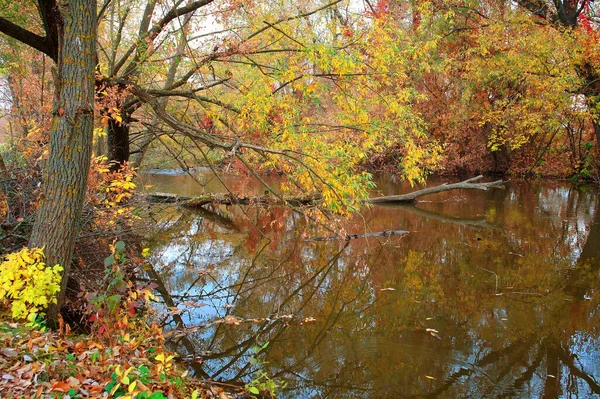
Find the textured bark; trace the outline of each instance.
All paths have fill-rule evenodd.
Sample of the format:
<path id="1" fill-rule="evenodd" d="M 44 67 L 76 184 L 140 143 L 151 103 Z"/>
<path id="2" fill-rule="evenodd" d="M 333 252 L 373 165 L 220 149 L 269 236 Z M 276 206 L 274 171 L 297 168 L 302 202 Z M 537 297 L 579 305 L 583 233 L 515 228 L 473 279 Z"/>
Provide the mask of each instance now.
<path id="1" fill-rule="evenodd" d="M 47 316 L 50 323 L 56 320 L 58 313 L 63 302 L 65 289 L 68 279 L 76 237 L 78 232 L 90 163 L 92 144 L 94 88 L 94 67 L 96 35 L 96 0 L 71 0 L 59 9 L 62 18 L 58 38 L 58 77 L 48 163 L 44 173 L 41 203 L 34 226 L 30 242 L 30 247 L 45 247 L 48 265 L 60 264 L 64 268 L 60 294 L 58 296 L 58 304 L 50 307 Z"/>

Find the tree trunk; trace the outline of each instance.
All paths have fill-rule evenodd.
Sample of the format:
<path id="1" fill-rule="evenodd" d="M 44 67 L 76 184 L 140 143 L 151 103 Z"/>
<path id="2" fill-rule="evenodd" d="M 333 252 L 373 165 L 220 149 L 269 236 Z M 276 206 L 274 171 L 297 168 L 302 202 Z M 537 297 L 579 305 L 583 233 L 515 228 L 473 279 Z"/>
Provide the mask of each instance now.
<path id="1" fill-rule="evenodd" d="M 109 119 L 107 131 L 108 153 L 109 162 L 111 163 L 111 170 L 117 170 L 122 165 L 129 160 L 130 152 L 129 140 L 130 124 L 130 119 L 126 112 L 127 111 L 122 111 L 122 124 L 113 119 Z"/>
<path id="2" fill-rule="evenodd" d="M 37 215 L 30 242 L 30 247 L 44 247 L 48 265 L 60 264 L 64 269 L 62 277 L 61 290 L 58 296 L 58 304 L 49 306 L 47 317 L 51 325 L 55 322 L 63 302 L 82 210 L 91 158 L 93 123 L 94 80 L 96 29 L 96 0 L 70 0 L 68 4 L 61 5 L 58 11 L 61 15 L 58 37 L 58 74 L 50 146 L 50 154 L 44 174 L 40 208 Z"/>
<path id="3" fill-rule="evenodd" d="M 585 80 L 585 85 L 583 91 L 581 92 L 585 97 L 586 103 L 592 117 L 592 123 L 598 147 L 600 148 L 600 115 L 598 111 L 598 107 L 600 102 L 600 74 L 592 64 L 588 63 L 585 63 L 577 68 L 578 75 Z"/>

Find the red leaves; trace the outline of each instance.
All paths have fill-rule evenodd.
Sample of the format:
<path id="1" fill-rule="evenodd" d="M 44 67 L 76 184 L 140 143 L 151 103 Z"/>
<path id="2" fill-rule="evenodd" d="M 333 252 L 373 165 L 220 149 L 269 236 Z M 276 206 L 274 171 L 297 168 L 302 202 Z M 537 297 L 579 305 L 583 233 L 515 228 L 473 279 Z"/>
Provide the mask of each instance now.
<path id="1" fill-rule="evenodd" d="M 214 124 L 211 118 L 207 115 L 203 115 L 203 116 L 199 123 L 198 122 L 199 127 L 208 131 L 212 131 L 212 129 L 214 126 Z"/>
<path id="2" fill-rule="evenodd" d="M 375 6 L 372 10 L 373 11 L 367 11 L 366 14 L 372 16 L 377 19 L 381 19 L 385 17 L 389 13 L 390 9 L 390 7 L 389 0 L 379 0 Z"/>

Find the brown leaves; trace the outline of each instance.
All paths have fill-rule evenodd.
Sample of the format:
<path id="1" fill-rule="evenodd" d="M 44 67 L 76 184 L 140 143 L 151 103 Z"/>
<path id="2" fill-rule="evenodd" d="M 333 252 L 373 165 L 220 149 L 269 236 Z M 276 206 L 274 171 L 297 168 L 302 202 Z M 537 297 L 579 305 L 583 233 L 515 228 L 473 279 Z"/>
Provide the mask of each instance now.
<path id="1" fill-rule="evenodd" d="M 0 350 L 0 354 L 6 357 L 15 357 L 19 354 L 18 353 L 15 349 L 11 348 L 3 348 L 1 349 Z"/>
<path id="2" fill-rule="evenodd" d="M 129 324 L 126 330 L 112 330 L 107 338 L 96 336 L 75 336 L 70 333 L 67 325 L 63 323 L 59 332 L 42 332 L 17 325 L 10 329 L 0 321 L 0 398 L 53 398 L 67 395 L 92 399 L 106 398 L 109 391 L 121 389 L 133 396 L 141 392 L 163 392 L 168 398 L 187 397 L 194 390 L 200 391 L 200 397 L 221 399 L 230 397 L 222 389 L 205 387 L 198 381 L 192 380 L 174 364 L 174 355 L 165 351 L 161 331 L 155 326 L 148 326 L 145 321 Z M 221 322 L 235 325 L 241 322 L 234 316 L 230 316 Z M 119 374 L 119 386 L 115 388 L 113 373 Z M 176 386 L 171 382 L 176 377 L 186 382 Z"/>
<path id="3" fill-rule="evenodd" d="M 104 365 L 98 364 L 102 371 L 95 367 L 90 360 L 92 354 L 99 354 L 96 343 L 89 344 L 81 340 L 85 337 L 75 337 L 69 336 L 69 329 L 66 324 L 62 324 L 61 331 L 54 333 L 34 330 L 16 329 L 6 332 L 0 331 L 0 341 L 6 345 L 0 351 L 0 390 L 4 397 L 24 397 L 39 398 L 54 397 L 51 392 L 64 393 L 74 390 L 82 397 L 102 397 L 105 385 L 110 379 L 108 363 Z M 28 337 L 21 338 L 20 332 L 26 333 Z"/>

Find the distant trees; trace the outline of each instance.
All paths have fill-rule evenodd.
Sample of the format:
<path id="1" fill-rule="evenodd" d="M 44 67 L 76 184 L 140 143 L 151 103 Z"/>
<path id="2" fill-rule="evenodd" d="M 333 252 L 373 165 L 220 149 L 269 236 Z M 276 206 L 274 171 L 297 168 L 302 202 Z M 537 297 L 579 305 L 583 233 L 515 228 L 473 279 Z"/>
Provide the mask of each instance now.
<path id="1" fill-rule="evenodd" d="M 409 73 L 410 84 L 419 94 L 415 108 L 425 123 L 429 138 L 436 140 L 444 147 L 444 158 L 441 164 L 447 172 L 498 172 L 525 175 L 570 176 L 590 177 L 597 170 L 594 131 L 598 131 L 597 77 L 598 23 L 594 4 L 586 1 L 570 2 L 520 2 L 521 7 L 513 7 L 508 1 L 477 1 L 463 2 L 424 2 L 396 3 L 390 9 L 399 31 L 411 33 L 412 40 L 430 43 L 420 63 L 428 67 Z"/>
<path id="2" fill-rule="evenodd" d="M 599 34 L 598 25 L 600 21 L 599 10 L 592 0 L 556 0 L 552 1 L 538 0 L 516 0 L 519 5 L 530 12 L 533 18 L 549 22 L 557 29 L 574 29 L 580 45 L 581 56 L 575 65 L 576 72 L 583 82 L 576 92 L 584 95 L 589 109 L 598 145 L 600 145 L 600 63 L 597 55 Z"/>

